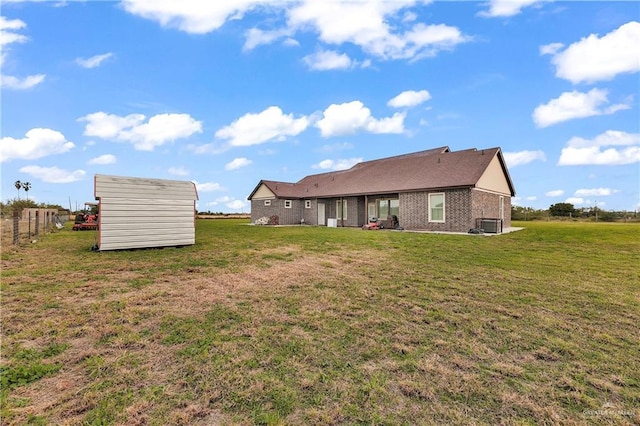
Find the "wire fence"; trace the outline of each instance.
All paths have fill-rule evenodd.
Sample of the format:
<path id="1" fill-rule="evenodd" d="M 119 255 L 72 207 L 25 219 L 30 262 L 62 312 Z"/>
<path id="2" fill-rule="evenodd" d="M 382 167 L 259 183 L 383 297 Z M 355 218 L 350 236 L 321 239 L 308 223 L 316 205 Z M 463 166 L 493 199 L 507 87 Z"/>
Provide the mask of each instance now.
<path id="1" fill-rule="evenodd" d="M 25 209 L 25 211 L 15 210 L 7 212 L 3 212 L 1 226 L 1 240 L 3 246 L 10 245 L 18 245 L 29 242 L 55 229 L 60 228 L 69 220 L 69 215 L 60 215 L 50 209 Z"/>

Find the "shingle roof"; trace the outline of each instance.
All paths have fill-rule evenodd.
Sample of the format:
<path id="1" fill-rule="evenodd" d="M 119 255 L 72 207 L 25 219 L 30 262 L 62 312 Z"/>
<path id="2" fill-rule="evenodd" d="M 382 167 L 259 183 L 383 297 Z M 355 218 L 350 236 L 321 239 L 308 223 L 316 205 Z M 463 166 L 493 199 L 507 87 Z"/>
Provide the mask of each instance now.
<path id="1" fill-rule="evenodd" d="M 447 146 L 434 149 L 359 163 L 346 170 L 310 175 L 295 183 L 291 183 L 263 180 L 257 186 L 248 198 L 250 199 L 262 183 L 280 198 L 317 198 L 372 194 L 379 194 L 451 188 L 474 187 L 495 156 L 498 157 L 511 191 L 511 195 L 516 195 L 499 147 L 481 150 L 473 149 L 451 152 Z"/>

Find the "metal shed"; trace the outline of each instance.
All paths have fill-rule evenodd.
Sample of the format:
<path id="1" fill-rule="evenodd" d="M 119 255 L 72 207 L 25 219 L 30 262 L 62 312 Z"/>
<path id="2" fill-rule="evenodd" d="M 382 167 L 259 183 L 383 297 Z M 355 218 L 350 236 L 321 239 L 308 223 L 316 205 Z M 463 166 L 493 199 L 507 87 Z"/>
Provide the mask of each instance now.
<path id="1" fill-rule="evenodd" d="M 194 182 L 172 180 L 114 176 L 96 174 L 94 178 L 94 195 L 99 204 L 97 249 L 101 251 L 124 249 L 195 245 L 195 203 L 198 197 Z"/>

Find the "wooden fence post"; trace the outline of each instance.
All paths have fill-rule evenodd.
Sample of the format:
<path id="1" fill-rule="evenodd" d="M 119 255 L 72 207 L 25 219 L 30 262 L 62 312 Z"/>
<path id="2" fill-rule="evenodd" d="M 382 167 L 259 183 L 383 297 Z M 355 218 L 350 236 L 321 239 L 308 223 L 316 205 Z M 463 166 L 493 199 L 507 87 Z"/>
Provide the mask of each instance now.
<path id="1" fill-rule="evenodd" d="M 18 245 L 19 243 L 19 229 L 20 213 L 18 210 L 14 210 L 13 213 L 13 241 L 14 245 Z"/>
<path id="2" fill-rule="evenodd" d="M 39 234 L 39 227 L 40 223 L 39 218 L 39 210 L 36 210 L 35 213 L 35 234 L 33 235 L 38 236 Z"/>

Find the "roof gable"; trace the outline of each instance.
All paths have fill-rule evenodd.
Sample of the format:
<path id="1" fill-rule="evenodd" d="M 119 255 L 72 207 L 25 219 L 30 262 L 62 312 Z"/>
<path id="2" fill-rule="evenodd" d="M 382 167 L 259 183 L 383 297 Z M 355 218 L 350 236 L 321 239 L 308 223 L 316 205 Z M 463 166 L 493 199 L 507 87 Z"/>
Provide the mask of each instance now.
<path id="1" fill-rule="evenodd" d="M 505 194 L 509 194 L 514 195 L 509 179 L 501 163 L 500 157 L 497 152 L 477 182 L 476 187 L 478 188 Z"/>

